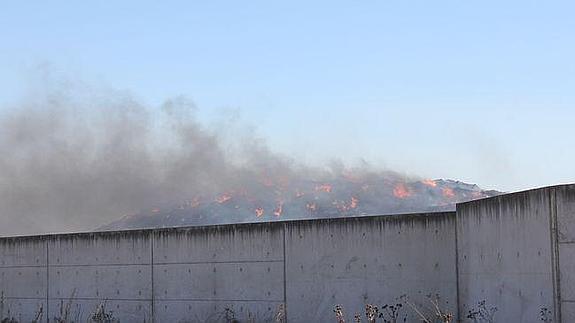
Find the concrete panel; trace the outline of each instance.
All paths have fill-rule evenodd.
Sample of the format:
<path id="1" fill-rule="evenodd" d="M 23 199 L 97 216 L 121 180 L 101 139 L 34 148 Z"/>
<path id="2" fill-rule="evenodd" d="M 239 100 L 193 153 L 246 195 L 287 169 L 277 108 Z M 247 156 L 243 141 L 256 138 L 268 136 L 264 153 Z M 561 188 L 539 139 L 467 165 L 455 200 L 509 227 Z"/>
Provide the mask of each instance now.
<path id="1" fill-rule="evenodd" d="M 19 237 L 15 238 L 6 238 L 2 239 L 2 243 L 0 245 L 0 266 L 45 266 L 47 258 L 46 249 L 46 244 L 47 238 L 43 237 Z"/>
<path id="2" fill-rule="evenodd" d="M 151 271 L 151 265 L 135 265 L 131 266 L 123 265 L 110 265 L 108 266 L 70 266 L 50 267 L 49 280 L 50 278 L 50 298 L 68 298 L 73 294 L 78 298 L 111 299 L 152 300 Z"/>
<path id="3" fill-rule="evenodd" d="M 560 243 L 567 242 L 575 242 L 575 185 L 565 185 L 563 186 L 559 186 L 553 189 L 554 193 L 555 191 L 556 201 L 558 229 L 558 239 Z"/>
<path id="4" fill-rule="evenodd" d="M 0 304 L 0 317 L 4 318 L 13 318 L 20 322 L 32 322 L 34 319 L 39 318 L 41 322 L 46 322 L 47 318 L 46 311 L 47 311 L 46 300 L 45 298 L 41 299 L 23 298 L 6 298 Z M 42 315 L 37 316 L 41 310 Z"/>
<path id="5" fill-rule="evenodd" d="M 263 301 L 254 302 L 236 301 L 157 301 L 155 311 L 156 318 L 154 322 L 195 323 L 221 323 L 231 322 L 231 318 L 235 318 L 241 322 L 275 322 L 274 317 L 278 310 L 280 303 Z"/>
<path id="6" fill-rule="evenodd" d="M 123 231 L 121 232 L 108 232 L 64 235 L 58 235 L 51 239 L 48 245 L 48 251 L 50 259 L 50 265 L 94 265 L 117 264 L 151 264 L 150 233 L 146 231 Z"/>
<path id="7" fill-rule="evenodd" d="M 49 315 L 51 322 L 55 322 L 55 318 L 63 318 L 63 309 L 70 308 L 68 319 L 72 322 L 88 322 L 88 318 L 94 313 L 99 305 L 105 303 L 106 313 L 110 313 L 121 322 L 152 322 L 151 301 L 145 301 L 107 300 L 95 300 L 75 298 L 65 298 L 61 299 L 54 299 L 50 300 Z"/>
<path id="8" fill-rule="evenodd" d="M 334 305 L 341 304 L 351 320 L 354 312 L 363 313 L 366 304 L 382 305 L 395 303 L 401 295 L 406 294 L 415 302 L 426 303 L 424 295 L 431 293 L 443 296 L 443 305 L 454 313 L 456 307 L 455 236 L 454 213 L 430 214 L 394 216 L 294 222 L 288 224 L 286 230 L 286 266 L 288 319 L 297 322 L 332 322 Z"/>
<path id="9" fill-rule="evenodd" d="M 155 298 L 159 300 L 240 300 L 283 301 L 283 262 L 242 262 L 240 263 L 215 263 L 193 264 L 178 264 L 156 265 L 154 269 Z"/>
<path id="10" fill-rule="evenodd" d="M 562 307 L 562 322 L 566 322 L 567 323 L 571 322 L 575 322 L 575 302 L 562 302 L 561 309 Z"/>
<path id="11" fill-rule="evenodd" d="M 548 189 L 540 189 L 461 204 L 457 205 L 457 230 L 459 285 L 459 301 L 460 313 L 465 313 L 479 301 L 485 300 L 487 304 L 499 308 L 495 318 L 499 322 L 539 322 L 539 312 L 541 307 L 554 308 L 553 289 L 552 256 L 550 229 L 550 194 Z"/>
<path id="12" fill-rule="evenodd" d="M 182 228 L 162 230 L 154 232 L 154 264 L 173 263 L 199 263 L 203 262 L 271 260 L 283 261 L 283 236 L 282 223 L 264 223 L 262 224 L 214 226 L 180 229 Z"/>
<path id="13" fill-rule="evenodd" d="M 12 268 L 0 268 L 0 292 L 6 297 L 29 298 L 46 298 L 47 279 L 46 268 L 38 267 L 14 267 Z"/>
<path id="14" fill-rule="evenodd" d="M 575 243 L 560 243 L 559 246 L 560 260 L 559 264 L 560 268 L 560 283 L 561 297 L 563 301 L 568 301 L 575 302 Z"/>

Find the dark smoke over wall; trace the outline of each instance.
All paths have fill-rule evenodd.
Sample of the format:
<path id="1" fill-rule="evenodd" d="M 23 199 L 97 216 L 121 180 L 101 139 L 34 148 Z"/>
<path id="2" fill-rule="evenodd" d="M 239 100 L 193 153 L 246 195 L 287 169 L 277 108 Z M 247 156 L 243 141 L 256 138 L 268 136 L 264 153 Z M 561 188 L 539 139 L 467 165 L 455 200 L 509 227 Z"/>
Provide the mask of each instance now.
<path id="1" fill-rule="evenodd" d="M 107 91 L 87 91 L 68 88 L 48 91 L 25 98 L 20 104 L 0 108 L 0 234 L 20 234 L 88 230 L 117 219 L 124 215 L 148 210 L 165 209 L 175 205 L 211 202 L 223 205 L 222 194 L 234 194 L 242 197 L 243 204 L 227 205 L 228 209 L 245 209 L 237 219 L 229 218 L 227 222 L 243 221 L 258 208 L 257 203 L 266 203 L 267 213 L 272 213 L 273 205 L 288 203 L 299 186 L 320 187 L 323 183 L 349 179 L 349 183 L 368 180 L 386 184 L 390 194 L 411 196 L 414 190 L 411 186 L 403 187 L 401 183 L 419 182 L 390 171 L 375 171 L 367 166 L 350 170 L 338 165 L 327 168 L 307 167 L 273 153 L 256 137 L 247 135 L 231 141 L 217 129 L 209 129 L 198 122 L 194 116 L 195 106 L 185 99 L 177 98 L 166 102 L 159 107 L 148 107 L 129 94 Z M 426 197 L 417 201 L 419 207 L 434 204 Z M 352 191 L 341 196 L 341 200 L 350 200 Z M 339 207 L 337 199 L 325 203 Z M 398 200 L 407 203 L 406 196 L 400 196 Z M 306 207 L 310 201 L 301 204 Z"/>

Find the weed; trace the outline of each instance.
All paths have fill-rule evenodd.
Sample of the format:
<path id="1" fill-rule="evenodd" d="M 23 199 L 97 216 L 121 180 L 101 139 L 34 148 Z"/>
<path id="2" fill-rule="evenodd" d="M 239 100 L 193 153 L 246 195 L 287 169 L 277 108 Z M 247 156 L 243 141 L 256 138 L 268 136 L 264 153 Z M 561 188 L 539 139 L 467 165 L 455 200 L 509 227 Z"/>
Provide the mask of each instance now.
<path id="1" fill-rule="evenodd" d="M 384 323 L 397 323 L 402 313 L 403 305 L 402 303 L 398 303 L 394 304 L 391 305 L 387 304 L 386 304 L 381 307 L 381 311 L 379 314 L 379 318 L 382 318 Z M 404 315 L 402 321 L 405 322 L 407 321 L 407 317 L 408 316 Z"/>
<path id="2" fill-rule="evenodd" d="M 548 323 L 553 321 L 553 318 L 552 320 L 553 313 L 546 307 L 541 307 L 540 312 L 540 321 Z"/>
<path id="3" fill-rule="evenodd" d="M 477 308 L 473 308 L 470 310 L 468 312 L 467 318 L 473 320 L 474 323 L 491 323 L 495 322 L 494 319 L 495 314 L 498 310 L 497 307 L 488 307 L 485 300 L 481 300 L 483 301 L 478 302 Z"/>
<path id="4" fill-rule="evenodd" d="M 89 320 L 90 323 L 119 323 L 119 320 L 114 317 L 112 311 L 108 312 L 106 312 L 106 301 L 104 301 L 98 305 L 94 313 L 91 314 Z"/>

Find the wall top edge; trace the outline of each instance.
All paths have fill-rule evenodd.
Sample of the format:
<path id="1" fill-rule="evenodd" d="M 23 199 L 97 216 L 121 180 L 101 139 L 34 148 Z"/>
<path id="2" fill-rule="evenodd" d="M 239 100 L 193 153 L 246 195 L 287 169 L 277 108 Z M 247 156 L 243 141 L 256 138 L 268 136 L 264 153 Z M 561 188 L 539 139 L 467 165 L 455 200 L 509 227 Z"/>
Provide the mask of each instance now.
<path id="1" fill-rule="evenodd" d="M 456 208 L 458 209 L 463 207 L 467 207 L 477 205 L 489 203 L 496 203 L 501 201 L 506 200 L 512 199 L 520 196 L 537 193 L 548 191 L 567 190 L 575 190 L 575 183 L 568 184 L 561 184 L 549 186 L 540 187 L 524 190 L 514 192 L 510 192 L 490 197 L 458 203 L 456 204 Z"/>
<path id="2" fill-rule="evenodd" d="M 354 221 L 367 221 L 380 220 L 399 221 L 403 220 L 407 221 L 418 220 L 426 220 L 432 218 L 441 218 L 455 216 L 456 211 L 441 211 L 437 212 L 399 213 L 390 214 L 362 215 L 333 218 L 319 218 L 288 220 L 283 220 L 259 222 L 219 224 L 196 226 L 188 226 L 157 228 L 129 229 L 125 230 L 105 231 L 93 231 L 66 233 L 57 233 L 34 235 L 10 236 L 0 237 L 0 242 L 12 240 L 34 240 L 36 241 L 49 240 L 56 238 L 95 237 L 105 237 L 126 235 L 135 236 L 144 236 L 150 234 L 162 233 L 162 234 L 174 232 L 212 230 L 229 230 L 260 227 L 280 227 L 284 225 L 291 225 L 316 223 L 321 224 L 333 222 L 334 223 L 342 223 Z"/>

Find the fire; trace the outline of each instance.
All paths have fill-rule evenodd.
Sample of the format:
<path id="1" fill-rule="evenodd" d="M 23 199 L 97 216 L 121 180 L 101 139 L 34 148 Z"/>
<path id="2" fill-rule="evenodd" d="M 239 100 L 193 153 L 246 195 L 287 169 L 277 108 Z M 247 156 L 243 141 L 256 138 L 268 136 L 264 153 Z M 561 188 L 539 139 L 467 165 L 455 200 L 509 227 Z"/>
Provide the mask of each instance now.
<path id="1" fill-rule="evenodd" d="M 199 206 L 200 204 L 200 199 L 197 197 L 196 197 L 189 203 L 190 207 L 195 208 Z"/>
<path id="2" fill-rule="evenodd" d="M 317 210 L 317 206 L 316 203 L 312 202 L 310 202 L 306 204 L 306 208 L 311 212 L 315 212 Z"/>
<path id="3" fill-rule="evenodd" d="M 451 188 L 446 187 L 442 189 L 442 193 L 444 197 L 446 197 L 450 198 L 455 197 L 455 193 L 452 188 Z"/>
<path id="4" fill-rule="evenodd" d="M 215 201 L 220 204 L 222 204 L 232 199 L 232 196 L 226 193 L 225 193 L 216 198 Z"/>
<path id="5" fill-rule="evenodd" d="M 432 187 L 436 187 L 437 185 L 436 181 L 429 179 L 425 179 L 427 180 L 423 180 L 422 183 L 428 186 Z"/>
<path id="6" fill-rule="evenodd" d="M 283 202 L 278 202 L 277 206 L 274 210 L 273 213 L 274 215 L 279 217 L 280 216 L 281 216 L 283 209 Z"/>
<path id="7" fill-rule="evenodd" d="M 255 209 L 255 213 L 257 217 L 262 217 L 264 214 L 264 209 L 262 207 L 258 207 Z"/>
<path id="8" fill-rule="evenodd" d="M 328 184 L 324 184 L 316 186 L 315 191 L 319 192 L 323 192 L 330 193 L 332 192 L 332 186 Z"/>
<path id="9" fill-rule="evenodd" d="M 359 199 L 355 197 L 351 197 L 351 200 L 348 205 L 348 203 L 344 201 L 335 201 L 332 203 L 340 212 L 344 212 L 349 211 L 353 209 L 357 208 L 359 200 Z"/>
<path id="10" fill-rule="evenodd" d="M 352 197 L 351 200 L 350 207 L 351 209 L 355 209 L 358 205 L 359 201 L 359 199 L 355 197 Z"/>
<path id="11" fill-rule="evenodd" d="M 412 195 L 411 194 L 411 193 L 404 184 L 398 184 L 394 187 L 393 192 L 394 196 L 397 198 L 404 199 Z"/>

